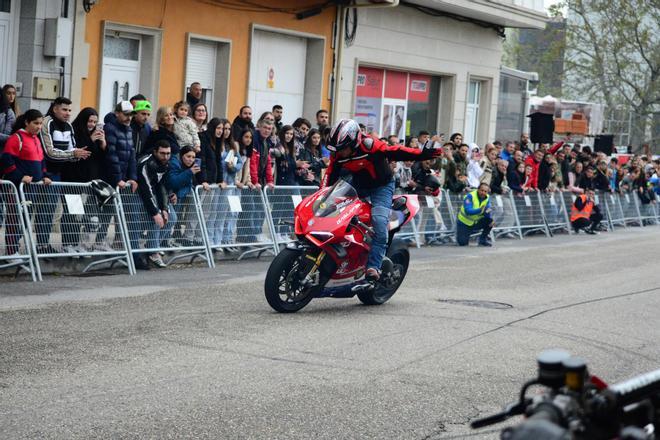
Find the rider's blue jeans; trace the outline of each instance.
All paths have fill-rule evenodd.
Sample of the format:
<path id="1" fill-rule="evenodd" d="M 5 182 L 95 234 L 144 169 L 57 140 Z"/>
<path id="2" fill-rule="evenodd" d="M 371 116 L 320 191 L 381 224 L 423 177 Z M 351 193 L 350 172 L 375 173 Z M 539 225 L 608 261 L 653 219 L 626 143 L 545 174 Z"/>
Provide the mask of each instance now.
<path id="1" fill-rule="evenodd" d="M 367 263 L 367 268 L 374 268 L 380 270 L 383 258 L 385 256 L 388 238 L 388 222 L 391 209 L 395 186 L 393 180 L 385 185 L 371 189 L 362 189 L 357 191 L 360 197 L 370 197 L 372 208 L 371 214 L 372 220 L 372 226 L 374 230 L 374 235 Z"/>

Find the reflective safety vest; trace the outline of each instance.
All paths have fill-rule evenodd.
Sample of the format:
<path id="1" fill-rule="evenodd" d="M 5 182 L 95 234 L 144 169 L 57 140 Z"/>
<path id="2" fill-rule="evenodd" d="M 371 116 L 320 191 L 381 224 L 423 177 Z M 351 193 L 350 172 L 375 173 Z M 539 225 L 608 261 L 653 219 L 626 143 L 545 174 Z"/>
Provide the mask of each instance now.
<path id="1" fill-rule="evenodd" d="M 571 211 L 570 221 L 573 222 L 580 218 L 584 218 L 589 219 L 592 213 L 593 209 L 593 202 L 587 199 L 586 195 L 581 195 L 575 200 L 582 200 L 583 204 L 582 210 L 578 210 L 574 202 L 572 206 Z"/>
<path id="2" fill-rule="evenodd" d="M 472 226 L 478 222 L 484 217 L 484 213 L 489 200 L 489 195 L 486 195 L 485 199 L 480 201 L 477 194 L 477 189 L 467 194 L 472 196 L 472 209 L 474 210 L 478 209 L 480 213 L 472 215 L 468 215 L 465 211 L 464 203 L 462 204 L 460 210 L 458 214 L 458 220 L 464 224 L 468 226 Z"/>

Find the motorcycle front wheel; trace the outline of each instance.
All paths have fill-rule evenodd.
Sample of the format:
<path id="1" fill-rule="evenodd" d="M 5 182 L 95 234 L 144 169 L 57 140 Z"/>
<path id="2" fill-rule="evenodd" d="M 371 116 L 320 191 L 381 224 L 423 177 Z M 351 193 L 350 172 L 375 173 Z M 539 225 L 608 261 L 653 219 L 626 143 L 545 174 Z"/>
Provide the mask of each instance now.
<path id="1" fill-rule="evenodd" d="M 314 297 L 314 287 L 305 287 L 301 279 L 305 273 L 305 269 L 309 270 L 308 262 L 305 258 L 305 253 L 298 250 L 285 248 L 274 258 L 267 272 L 264 286 L 266 299 L 269 305 L 276 311 L 282 313 L 291 313 L 299 311 L 307 305 Z"/>
<path id="2" fill-rule="evenodd" d="M 366 305 L 381 305 L 388 301 L 397 291 L 404 279 L 408 269 L 410 256 L 406 245 L 399 241 L 395 241 L 391 245 L 387 253 L 387 257 L 393 262 L 393 268 L 390 274 L 384 274 L 377 283 L 374 289 L 358 293 L 358 297 L 361 302 Z"/>

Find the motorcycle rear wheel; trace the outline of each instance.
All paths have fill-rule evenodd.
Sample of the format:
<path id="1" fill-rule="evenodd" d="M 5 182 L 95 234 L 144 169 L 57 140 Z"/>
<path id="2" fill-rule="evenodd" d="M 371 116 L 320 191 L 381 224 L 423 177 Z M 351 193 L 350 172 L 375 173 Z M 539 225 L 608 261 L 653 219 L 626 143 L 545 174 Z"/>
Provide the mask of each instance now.
<path id="1" fill-rule="evenodd" d="M 265 296 L 268 303 L 275 311 L 282 313 L 293 313 L 298 311 L 305 307 L 314 297 L 314 288 L 305 288 L 299 284 L 298 268 L 305 263 L 304 259 L 305 253 L 300 251 L 285 248 L 274 258 L 267 272 L 264 287 Z"/>
<path id="2" fill-rule="evenodd" d="M 361 302 L 366 305 L 381 305 L 388 301 L 396 292 L 402 283 L 408 270 L 409 262 L 409 252 L 406 246 L 401 242 L 394 242 L 388 250 L 387 255 L 392 261 L 394 266 L 392 271 L 394 278 L 388 282 L 382 279 L 378 281 L 375 288 L 371 290 L 358 293 L 358 297 Z"/>

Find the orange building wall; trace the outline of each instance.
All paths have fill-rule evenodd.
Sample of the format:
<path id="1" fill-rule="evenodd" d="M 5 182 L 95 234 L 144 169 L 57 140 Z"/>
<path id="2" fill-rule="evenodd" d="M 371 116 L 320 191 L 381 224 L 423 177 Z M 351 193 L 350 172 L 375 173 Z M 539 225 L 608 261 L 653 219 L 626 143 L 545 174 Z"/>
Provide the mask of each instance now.
<path id="1" fill-rule="evenodd" d="M 161 105 L 174 103 L 183 98 L 185 76 L 187 33 L 230 39 L 232 46 L 229 90 L 228 97 L 228 115 L 213 115 L 233 117 L 247 101 L 251 24 L 258 24 L 324 36 L 326 50 L 322 102 L 325 108 L 329 108 L 328 93 L 328 77 L 332 70 L 332 29 L 336 14 L 336 8 L 332 7 L 324 10 L 322 14 L 299 21 L 291 14 L 271 12 L 248 12 L 228 9 L 211 0 L 101 0 L 86 17 L 85 41 L 90 44 L 88 77 L 82 81 L 82 106 L 98 106 L 99 72 L 101 61 L 101 40 L 104 20 L 118 23 L 163 29 L 159 91 L 158 101 Z M 303 8 L 307 5 L 319 5 L 318 0 L 258 1 L 262 4 L 271 4 L 281 8 L 288 7 Z"/>

